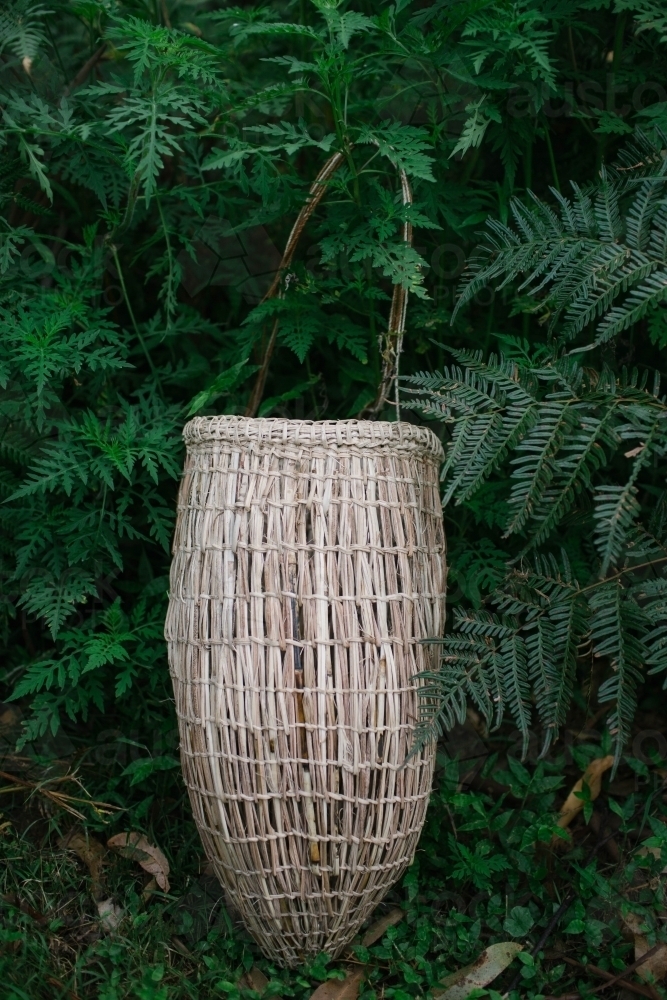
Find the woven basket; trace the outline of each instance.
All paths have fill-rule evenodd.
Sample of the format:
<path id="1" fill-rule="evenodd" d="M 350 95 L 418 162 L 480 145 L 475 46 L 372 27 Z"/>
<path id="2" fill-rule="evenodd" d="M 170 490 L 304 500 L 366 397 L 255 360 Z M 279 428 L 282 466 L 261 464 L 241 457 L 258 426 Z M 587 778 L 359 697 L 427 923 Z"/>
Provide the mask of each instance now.
<path id="1" fill-rule="evenodd" d="M 187 460 L 179 498 L 166 634 L 180 730 L 183 772 L 206 853 L 251 934 L 269 957 L 291 967 L 323 951 L 338 956 L 412 859 L 425 816 L 432 776 L 433 748 L 408 758 L 417 711 L 414 674 L 431 666 L 432 647 L 419 640 L 441 635 L 444 622 L 445 556 L 438 474 L 443 450 L 430 430 L 401 422 L 343 421 L 312 422 L 227 416 L 193 419 L 186 427 Z"/>

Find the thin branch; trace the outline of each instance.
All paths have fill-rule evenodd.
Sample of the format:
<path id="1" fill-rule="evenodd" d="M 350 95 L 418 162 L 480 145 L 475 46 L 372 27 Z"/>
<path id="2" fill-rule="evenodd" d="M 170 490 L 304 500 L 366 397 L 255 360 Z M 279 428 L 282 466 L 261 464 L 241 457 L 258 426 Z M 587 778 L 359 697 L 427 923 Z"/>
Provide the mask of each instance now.
<path id="1" fill-rule="evenodd" d="M 253 386 L 251 394 L 246 408 L 245 415 L 253 418 L 256 414 L 262 399 L 270 365 L 276 342 L 279 319 L 276 317 L 271 334 L 262 359 L 262 363 Z"/>
<path id="2" fill-rule="evenodd" d="M 555 960 L 562 961 L 589 974 L 609 981 L 615 978 L 614 974 L 591 964 L 584 964 L 559 952 L 549 953 Z M 655 1000 L 655 994 L 647 987 L 641 986 L 637 984 L 628 982 L 623 982 L 623 988 L 638 995 L 646 997 L 650 1000 Z M 546 998 L 546 1000 L 552 1000 L 552 998 Z"/>
<path id="3" fill-rule="evenodd" d="M 311 185 L 307 199 L 301 210 L 291 231 L 280 263 L 271 286 L 263 298 L 263 302 L 280 295 L 283 278 L 291 263 L 301 235 L 309 219 L 324 195 L 330 178 L 344 161 L 343 153 L 337 152 L 328 160 Z M 267 344 L 245 413 L 249 417 L 254 417 L 261 402 L 272 355 L 274 351 L 278 326 L 277 318 Z"/>
<path id="4" fill-rule="evenodd" d="M 569 890 L 558 909 L 553 915 L 539 939 L 530 952 L 531 956 L 535 957 L 543 948 L 557 924 L 567 911 L 578 894 L 573 890 Z M 612 838 L 614 834 L 610 835 L 602 840 L 599 835 L 595 844 L 584 863 L 584 868 L 588 866 L 605 843 Z M 502 996 L 506 997 L 518 986 L 521 979 L 521 970 L 519 970 Z"/>
<path id="5" fill-rule="evenodd" d="M 662 947 L 662 943 L 658 943 L 650 949 L 642 956 L 621 972 L 591 992 L 597 993 L 607 989 L 610 986 L 623 980 L 656 953 Z"/>
<path id="6" fill-rule="evenodd" d="M 548 957 L 560 962 L 565 962 L 569 965 L 588 973 L 589 976 L 597 976 L 601 979 L 611 980 L 615 978 L 614 973 L 601 968 L 596 965 L 587 965 L 557 951 L 549 953 Z M 636 983 L 623 982 L 623 989 L 628 990 L 632 993 L 636 993 L 639 997 L 647 997 L 651 1000 L 656 1000 L 656 994 L 651 991 L 650 987 L 646 986 L 640 986 Z"/>
<path id="7" fill-rule="evenodd" d="M 161 389 L 161 382 L 156 368 L 147 347 L 136 320 L 131 304 L 127 290 L 116 246 L 114 244 L 110 244 L 111 251 L 118 274 L 124 301 L 130 317 L 134 331 L 138 339 L 151 371 L 156 381 L 157 386 Z"/>
<path id="8" fill-rule="evenodd" d="M 591 992 L 593 995 L 599 993 L 616 984 L 622 984 L 624 988 L 629 988 L 633 992 L 638 993 L 643 996 L 647 996 L 655 1000 L 656 994 L 649 991 L 649 989 L 644 990 L 627 982 L 626 978 L 651 957 L 655 954 L 662 945 L 658 943 L 633 963 L 616 975 L 610 975 L 606 982 L 595 988 Z M 558 996 L 545 998 L 545 1000 L 578 1000 L 580 992 L 570 994 L 565 994 Z M 586 969 L 594 969 L 598 972 L 606 976 L 603 970 L 597 970 L 597 967 L 588 967 L 587 965 Z"/>
<path id="9" fill-rule="evenodd" d="M 650 567 L 667 561 L 667 556 L 666 556 L 628 567 L 614 574 L 578 590 L 578 594 L 583 594 L 591 590 L 604 585 L 615 580 L 628 573 Z"/>
<path id="10" fill-rule="evenodd" d="M 63 97 L 68 97 L 76 89 L 85 82 L 90 73 L 102 58 L 106 50 L 106 41 L 96 51 L 84 64 L 73 79 L 65 88 L 63 92 Z"/>

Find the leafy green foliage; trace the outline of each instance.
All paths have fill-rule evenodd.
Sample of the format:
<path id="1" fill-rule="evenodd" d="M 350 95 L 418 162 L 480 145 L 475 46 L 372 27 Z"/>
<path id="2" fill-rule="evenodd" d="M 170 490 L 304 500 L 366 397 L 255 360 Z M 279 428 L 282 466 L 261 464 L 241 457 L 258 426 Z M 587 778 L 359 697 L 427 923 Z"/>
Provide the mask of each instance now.
<path id="1" fill-rule="evenodd" d="M 454 634 L 444 640 L 441 673 L 425 675 L 421 740 L 464 719 L 468 697 L 491 723 L 500 724 L 506 706 L 521 731 L 526 753 L 533 704 L 542 727 L 545 753 L 565 719 L 576 683 L 578 663 L 590 655 L 607 667 L 597 693 L 600 704 L 611 708 L 608 720 L 618 759 L 629 734 L 646 663 L 655 671 L 667 670 L 662 631 L 654 629 L 665 609 L 667 546 L 663 519 L 651 515 L 667 501 L 661 469 L 667 452 L 667 400 L 660 393 L 658 372 L 648 388 L 648 372 L 592 368 L 587 347 L 567 351 L 562 346 L 597 320 L 600 343 L 640 319 L 635 304 L 648 274 L 659 275 L 659 264 L 632 256 L 663 237 L 660 191 L 666 162 L 660 148 L 640 137 L 644 159 L 636 169 L 640 176 L 610 182 L 610 172 L 603 169 L 597 190 L 575 191 L 574 203 L 560 198 L 561 220 L 539 200 L 530 211 L 518 200 L 512 208 L 520 232 L 491 221 L 491 230 L 500 236 L 487 265 L 472 264 L 457 309 L 481 283 L 502 276 L 504 285 L 528 272 L 518 289 L 529 288 L 535 298 L 548 283 L 552 285 L 541 305 L 554 311 L 552 344 L 536 351 L 533 359 L 491 355 L 485 362 L 481 352 L 453 351 L 456 364 L 440 373 L 406 376 L 406 391 L 417 398 L 405 404 L 452 426 L 444 472 L 446 503 L 465 504 L 492 478 L 508 477 L 510 489 L 505 501 L 505 539 L 517 539 L 518 548 L 508 555 L 506 573 L 488 597 L 487 605 L 496 609 L 455 610 Z M 583 577 L 573 571 L 565 539 L 573 533 L 587 549 L 588 563 Z M 634 281 L 638 287 L 628 295 L 630 312 L 613 302 Z M 623 215 L 618 192 L 623 185 L 633 193 Z M 636 146 L 621 161 L 638 163 Z"/>
<path id="2" fill-rule="evenodd" d="M 519 233 L 502 223 L 493 221 L 487 247 L 469 263 L 469 279 L 457 306 L 461 308 L 488 282 L 502 277 L 500 288 L 525 274 L 520 287 L 535 296 L 550 284 L 549 294 L 539 298 L 535 306 L 549 322 L 549 329 L 564 339 L 573 338 L 599 317 L 594 343 L 600 344 L 618 335 L 660 305 L 667 294 L 667 246 L 665 242 L 666 215 L 664 201 L 665 161 L 661 154 L 665 140 L 661 133 L 654 143 L 639 132 L 639 143 L 628 149 L 621 163 L 648 162 L 650 169 L 641 171 L 620 165 L 616 170 L 603 169 L 596 192 L 573 185 L 574 194 L 571 200 L 553 191 L 559 203 L 559 215 L 546 203 L 534 197 L 532 206 L 513 199 L 510 207 Z M 615 304 L 618 296 L 628 293 L 620 304 Z"/>
<path id="3" fill-rule="evenodd" d="M 374 396 L 382 361 L 376 336 L 385 323 L 393 282 L 425 298 L 426 260 L 402 241 L 405 223 L 437 231 L 433 208 L 420 203 L 419 186 L 433 185 L 433 133 L 389 114 L 367 115 L 369 94 L 385 85 L 387 69 L 374 81 L 364 67 L 369 57 L 377 69 L 395 44 L 389 24 L 376 17 L 326 4 L 309 12 L 309 24 L 279 22 L 270 10 L 196 12 L 203 26 L 162 13 L 156 19 L 134 3 L 46 6 L 15 0 L 0 14 L 0 48 L 3 52 L 0 199 L 4 211 L 0 237 L 0 315 L 4 333 L 0 355 L 3 526 L 2 607 L 12 652 L 6 666 L 12 697 L 32 706 L 23 741 L 107 710 L 117 698 L 131 717 L 142 702 L 131 703 L 139 686 L 148 694 L 169 684 L 158 624 L 166 603 L 165 582 L 177 479 L 183 462 L 178 431 L 188 415 L 220 409 L 243 412 L 261 363 L 270 325 L 280 319 L 276 356 L 259 410 L 262 416 L 296 407 L 312 416 L 353 415 Z M 287 233 L 326 154 L 343 149 L 347 158 L 311 231 L 318 255 L 296 260 L 279 298 L 259 304 L 272 280 Z M 397 170 L 406 171 L 415 187 L 415 205 L 403 207 Z M 148 683 L 142 669 L 160 662 Z M 92 653 L 108 640 L 108 656 Z M 260 74 L 251 80 L 246 69 L 259 66 Z M 320 127 L 333 112 L 334 129 Z M 306 108 L 304 87 L 314 94 Z"/>
<path id="4" fill-rule="evenodd" d="M 244 413 L 259 376 L 267 375 L 257 413 L 317 419 L 355 416 L 375 397 L 382 366 L 381 345 L 394 283 L 412 292 L 400 371 L 416 373 L 421 408 L 402 415 L 431 423 L 447 443 L 446 511 L 453 625 L 426 705 L 450 729 L 473 703 L 502 733 L 516 725 L 531 756 L 535 716 L 551 749 L 573 703 L 602 704 L 619 754 L 649 670 L 661 675 L 667 662 L 663 397 L 653 378 L 667 344 L 665 315 L 664 102 L 651 85 L 667 76 L 664 11 L 652 0 L 479 1 L 375 4 L 368 0 L 243 6 L 134 0 L 7 0 L 0 12 L 0 324 L 0 614 L 3 696 L 21 707 L 25 755 L 71 740 L 82 760 L 99 749 L 119 759 L 100 794 L 137 827 L 181 832 L 190 864 L 194 831 L 180 805 L 173 715 L 162 631 L 183 422 L 193 413 Z M 407 1000 L 478 955 L 483 941 L 519 934 L 536 941 L 553 909 L 540 847 L 551 838 L 560 763 L 525 769 L 509 754 L 500 790 L 460 792 L 453 773 L 441 781 L 419 859 L 401 890 L 411 918 L 370 949 L 374 967 L 365 995 Z M 49 944 L 43 924 L 34 925 L 18 966 L 14 947 L 31 917 L 13 908 L 3 952 L 16 994 L 157 998 L 227 994 L 257 1000 L 238 980 L 252 953 L 226 923 L 181 970 L 178 946 L 164 953 L 175 927 L 141 908 L 139 886 L 128 903 L 135 941 L 101 938 L 72 973 L 56 970 L 57 987 L 38 971 Z M 591 896 L 609 892 L 580 852 L 555 891 L 575 879 L 580 898 L 567 917 L 567 938 L 603 944 L 610 963 L 627 961 L 628 946 Z M 334 151 L 344 158 L 301 239 L 277 298 L 262 302 L 311 183 Z M 329 973 L 324 961 L 299 979 L 270 970 L 269 995 L 306 996 Z M 538 996 L 553 992 L 564 971 L 526 953 L 521 984 Z M 476 228 L 489 217 L 494 223 L 457 300 L 454 282 Z M 611 798 L 609 808 L 636 837 L 644 804 Z M 453 907 L 428 894 L 450 892 L 453 883 L 466 905 Z M 408 174 L 415 204 L 404 207 L 398 175 Z M 406 222 L 415 230 L 412 250 L 402 242 Z"/>

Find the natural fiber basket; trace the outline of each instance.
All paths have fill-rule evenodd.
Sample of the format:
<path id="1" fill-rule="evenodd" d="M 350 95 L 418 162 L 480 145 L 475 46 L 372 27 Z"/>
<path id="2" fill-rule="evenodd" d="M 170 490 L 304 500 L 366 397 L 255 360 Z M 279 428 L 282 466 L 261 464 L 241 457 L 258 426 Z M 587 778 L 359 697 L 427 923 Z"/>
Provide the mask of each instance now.
<path id="1" fill-rule="evenodd" d="M 183 772 L 206 853 L 248 929 L 265 953 L 282 964 L 295 965 L 321 951 L 337 956 L 412 859 L 424 819 L 432 778 L 433 750 L 429 747 L 408 759 L 418 708 L 414 674 L 430 667 L 431 647 L 420 640 L 441 635 L 444 617 L 445 559 L 439 484 L 440 443 L 430 430 L 401 422 L 343 421 L 312 422 L 225 416 L 193 419 L 186 427 L 187 460 L 179 498 L 166 632 L 180 729 Z"/>

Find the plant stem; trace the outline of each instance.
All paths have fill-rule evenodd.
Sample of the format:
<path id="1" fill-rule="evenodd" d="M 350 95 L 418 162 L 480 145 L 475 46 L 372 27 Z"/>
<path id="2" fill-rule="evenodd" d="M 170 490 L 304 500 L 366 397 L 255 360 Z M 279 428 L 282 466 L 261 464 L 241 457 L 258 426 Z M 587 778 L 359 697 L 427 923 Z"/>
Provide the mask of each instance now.
<path id="1" fill-rule="evenodd" d="M 263 394 L 270 363 L 275 346 L 279 321 L 276 317 L 266 349 L 264 353 L 261 367 L 254 384 L 245 412 L 245 417 L 254 417 L 256 414 L 262 399 Z"/>
<path id="2" fill-rule="evenodd" d="M 481 144 L 473 150 L 467 162 L 461 178 L 461 183 L 466 184 L 468 183 L 477 165 L 481 154 Z"/>
<path id="3" fill-rule="evenodd" d="M 556 912 L 554 913 L 536 944 L 531 949 L 530 953 L 534 958 L 541 951 L 560 920 L 568 910 L 577 895 L 576 890 L 572 889 L 565 896 Z M 596 842 L 585 861 L 583 867 L 586 868 L 593 860 L 603 845 L 613 837 L 613 833 L 603 840 L 599 834 Z M 519 970 L 514 977 L 504 994 L 505 997 L 517 988 L 521 980 L 521 970 Z M 600 830 L 604 830 L 604 824 L 601 824 Z"/>
<path id="4" fill-rule="evenodd" d="M 558 960 L 565 962 L 572 966 L 583 970 L 589 974 L 595 975 L 608 981 L 614 979 L 613 974 L 594 965 L 589 964 L 585 965 L 577 960 L 563 954 L 558 953 L 554 953 Z M 655 1000 L 656 994 L 650 992 L 647 988 L 639 986 L 634 983 L 623 981 L 623 988 L 638 995 L 650 998 Z"/>
<path id="5" fill-rule="evenodd" d="M 652 560 L 623 569 L 612 575 L 580 589 L 577 593 L 582 594 L 613 581 L 628 573 L 650 567 L 667 561 L 667 556 Z"/>
<path id="6" fill-rule="evenodd" d="M 578 73 L 578 68 L 574 46 L 574 42 L 572 29 L 571 25 L 567 28 L 568 38 L 568 44 L 570 57 L 572 68 L 575 73 Z"/>
<path id="7" fill-rule="evenodd" d="M 169 233 L 167 228 L 161 203 L 158 193 L 156 191 L 156 199 L 166 246 L 169 268 L 168 272 L 165 309 L 166 307 L 167 330 L 169 330 L 171 325 L 171 314 L 175 309 L 176 303 L 174 299 L 173 280 L 173 256 Z"/>
<path id="8" fill-rule="evenodd" d="M 141 346 L 152 373 L 160 390 L 161 386 L 159 376 L 137 323 L 128 294 L 116 246 L 111 243 L 111 251 L 118 274 L 125 304 L 129 314 L 134 331 Z"/>
<path id="9" fill-rule="evenodd" d="M 614 38 L 613 59 L 612 66 L 615 74 L 620 68 L 623 51 L 623 44 L 627 21 L 627 11 L 623 11 L 617 18 Z"/>
<path id="10" fill-rule="evenodd" d="M 525 151 L 523 159 L 524 185 L 526 190 L 530 190 L 532 187 L 532 173 L 533 151 L 533 144 L 531 140 Z"/>
<path id="11" fill-rule="evenodd" d="M 558 175 L 553 148 L 551 140 L 548 122 L 545 121 L 545 139 L 547 147 L 551 170 L 554 186 L 559 193 L 561 192 L 561 188 Z"/>

